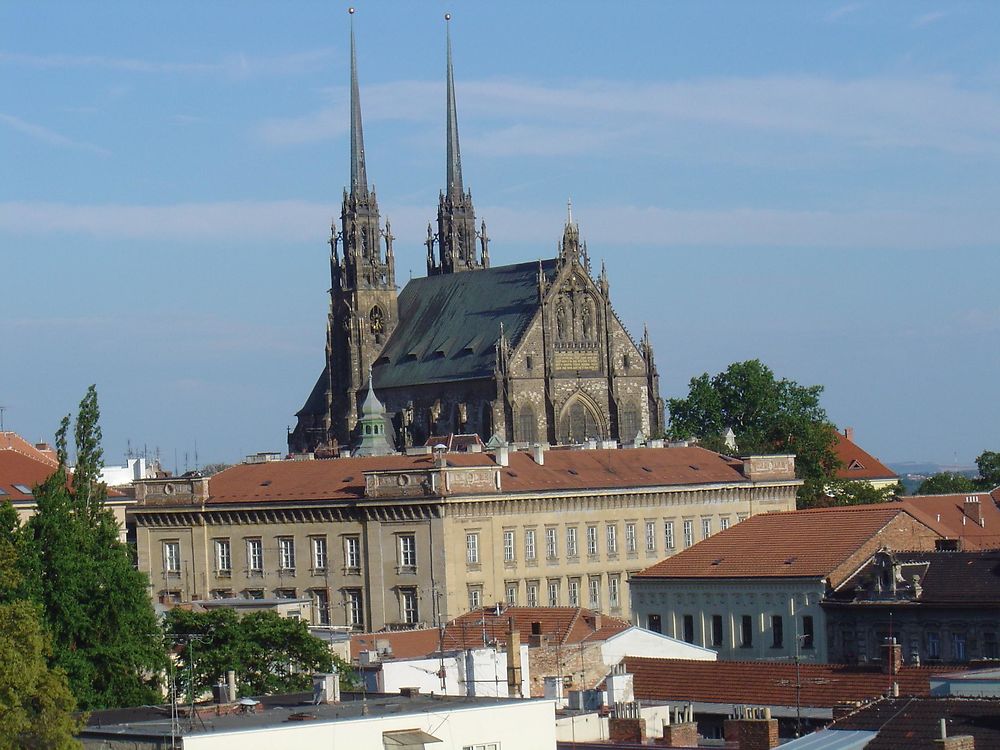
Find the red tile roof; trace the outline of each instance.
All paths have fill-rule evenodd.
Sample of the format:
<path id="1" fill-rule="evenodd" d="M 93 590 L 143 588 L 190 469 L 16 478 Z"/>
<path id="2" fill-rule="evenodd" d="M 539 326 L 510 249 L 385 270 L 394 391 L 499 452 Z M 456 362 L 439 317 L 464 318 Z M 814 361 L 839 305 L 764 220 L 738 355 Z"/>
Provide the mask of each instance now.
<path id="1" fill-rule="evenodd" d="M 50 477 L 58 466 L 58 460 L 55 451 L 47 446 L 40 448 L 12 432 L 0 432 L 0 500 L 25 501 L 33 500 L 32 489 Z M 125 497 L 124 493 L 114 489 L 108 489 L 107 493 L 109 497 Z M 16 485 L 28 488 L 29 492 L 21 491 Z M 72 472 L 67 472 L 68 482 L 72 477 Z"/>
<path id="2" fill-rule="evenodd" d="M 721 483 L 748 483 L 740 470 L 741 463 L 699 447 L 679 448 L 655 448 L 545 451 L 543 465 L 538 465 L 527 452 L 510 451 L 508 467 L 500 467 L 503 492 L 560 491 Z M 435 456 L 398 456 L 359 457 L 309 461 L 278 461 L 234 466 L 213 476 L 209 483 L 210 503 L 355 499 L 364 497 L 364 473 L 379 470 L 428 469 L 434 466 Z M 447 453 L 446 458 L 450 466 L 498 466 L 492 455 L 480 453 Z"/>
<path id="3" fill-rule="evenodd" d="M 836 432 L 836 438 L 833 446 L 833 450 L 841 464 L 836 473 L 837 479 L 852 480 L 898 479 L 898 475 L 856 444 L 848 435 Z"/>
<path id="4" fill-rule="evenodd" d="M 825 508 L 755 515 L 707 539 L 632 576 L 636 578 L 676 577 L 681 578 L 802 577 L 827 577 L 905 510 L 893 503 L 875 505 Z"/>
<path id="5" fill-rule="evenodd" d="M 977 492 L 960 494 L 913 496 L 900 498 L 898 503 L 912 515 L 944 536 L 953 539 L 961 539 L 963 550 L 1000 549 L 1000 508 L 998 504 L 1000 493 L 996 491 L 992 494 L 984 492 Z M 976 523 L 974 519 L 966 513 L 966 498 L 976 498 L 979 502 L 981 523 Z"/>
<path id="6" fill-rule="evenodd" d="M 635 697 L 639 700 L 678 701 L 779 706 L 796 706 L 796 665 L 786 662 L 702 661 L 625 657 L 626 670 L 633 675 Z M 865 700 L 884 695 L 890 688 L 890 677 L 874 667 L 803 663 L 799 665 L 800 705 L 812 707 L 832 707 L 840 703 Z M 929 696 L 929 680 L 932 674 L 947 672 L 954 667 L 914 667 L 904 666 L 892 678 L 902 696 Z"/>
<path id="7" fill-rule="evenodd" d="M 391 646 L 393 658 L 416 658 L 436 653 L 441 645 L 446 650 L 483 647 L 492 643 L 506 644 L 510 634 L 512 620 L 515 628 L 519 630 L 521 642 L 530 645 L 532 634 L 537 630 L 539 635 L 545 636 L 550 645 L 573 645 L 603 641 L 630 627 L 628 621 L 604 615 L 599 615 L 599 624 L 591 610 L 571 607 L 534 607 L 502 606 L 498 614 L 496 608 L 486 607 L 459 616 L 445 626 L 443 640 L 436 628 L 418 630 L 360 634 L 351 637 L 351 656 L 356 659 L 362 650 L 375 650 L 377 641 L 385 641 Z"/>
<path id="8" fill-rule="evenodd" d="M 850 714 L 831 725 L 831 730 L 865 730 L 878 732 L 877 736 L 865 745 L 865 750 L 933 750 L 940 747 L 940 721 L 945 719 L 948 737 L 970 735 L 974 737 L 976 750 L 989 750 L 1000 747 L 1000 699 L 954 698 L 883 699 Z"/>

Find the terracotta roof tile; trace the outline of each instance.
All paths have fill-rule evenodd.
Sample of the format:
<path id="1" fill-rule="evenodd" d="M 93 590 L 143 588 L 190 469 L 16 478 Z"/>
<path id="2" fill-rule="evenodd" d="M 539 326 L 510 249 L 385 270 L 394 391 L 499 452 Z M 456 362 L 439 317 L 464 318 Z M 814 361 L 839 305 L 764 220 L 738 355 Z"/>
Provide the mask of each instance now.
<path id="1" fill-rule="evenodd" d="M 963 550 L 1000 549 L 1000 498 L 985 492 L 974 492 L 961 494 L 913 496 L 901 498 L 898 503 L 914 516 L 947 538 L 961 539 Z M 977 524 L 973 518 L 966 513 L 965 503 L 967 498 L 974 498 L 979 500 L 981 524 Z M 995 492 L 999 497 L 1000 492 Z"/>
<path id="2" fill-rule="evenodd" d="M 772 662 L 701 661 L 626 657 L 625 661 L 627 672 L 634 674 L 634 694 L 638 700 L 679 701 L 780 706 L 796 706 L 796 664 Z M 871 699 L 885 694 L 889 687 L 889 676 L 874 667 L 803 663 L 799 665 L 800 702 L 803 707 L 832 707 L 840 703 Z M 903 666 L 892 678 L 903 696 L 927 696 L 929 692 L 929 677 L 934 674 L 953 671 L 953 667 L 913 667 Z"/>
<path id="3" fill-rule="evenodd" d="M 543 465 L 538 465 L 527 452 L 511 451 L 508 467 L 500 467 L 503 492 L 560 491 L 721 483 L 748 483 L 733 460 L 702 448 L 679 448 L 655 448 L 545 451 Z M 427 469 L 433 467 L 435 458 L 427 455 L 413 456 L 361 457 L 306 461 L 278 461 L 234 466 L 213 476 L 209 483 L 210 503 L 357 499 L 364 496 L 364 472 L 381 470 Z M 492 455 L 479 453 L 447 453 L 446 458 L 451 466 L 497 466 Z"/>
<path id="4" fill-rule="evenodd" d="M 858 730 L 877 731 L 878 735 L 865 746 L 865 750 L 931 750 L 942 746 L 937 740 L 940 736 L 940 720 L 945 719 L 949 738 L 968 734 L 974 737 L 976 750 L 986 750 L 1000 747 L 1000 699 L 942 698 L 911 698 L 881 699 L 837 721 L 829 727 L 834 730 Z"/>
<path id="5" fill-rule="evenodd" d="M 726 578 L 755 577 L 826 577 L 904 510 L 893 502 L 875 505 L 826 508 L 755 515 L 684 550 L 638 573 L 632 577 Z"/>
<path id="6" fill-rule="evenodd" d="M 898 475 L 873 456 L 854 443 L 852 439 L 842 433 L 836 432 L 836 439 L 833 445 L 833 450 L 842 465 L 838 469 L 836 474 L 837 478 L 847 480 L 898 479 Z"/>

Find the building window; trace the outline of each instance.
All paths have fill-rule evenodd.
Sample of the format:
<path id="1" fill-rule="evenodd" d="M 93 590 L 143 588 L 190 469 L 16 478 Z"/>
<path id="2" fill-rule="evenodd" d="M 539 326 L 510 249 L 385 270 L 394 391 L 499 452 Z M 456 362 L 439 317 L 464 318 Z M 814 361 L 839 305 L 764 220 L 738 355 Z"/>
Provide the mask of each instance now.
<path id="1" fill-rule="evenodd" d="M 264 598 L 264 590 L 260 588 L 249 588 L 244 590 L 244 598 L 251 600 L 260 600 Z"/>
<path id="2" fill-rule="evenodd" d="M 749 517 L 747 513 L 738 513 L 737 516 L 737 523 L 745 520 Z"/>
<path id="3" fill-rule="evenodd" d="M 983 658 L 994 659 L 1000 658 L 1000 650 L 998 650 L 998 645 L 997 634 L 991 631 L 983 632 Z"/>
<path id="4" fill-rule="evenodd" d="M 410 534 L 399 535 L 399 559 L 400 567 L 405 570 L 412 571 L 416 569 L 417 564 L 416 543 L 415 536 Z"/>
<path id="5" fill-rule="evenodd" d="M 505 530 L 503 533 L 503 546 L 504 562 L 511 562 L 515 560 L 515 532 L 512 530 Z"/>
<path id="6" fill-rule="evenodd" d="M 725 516 L 720 518 L 720 528 L 723 532 L 728 529 L 730 525 L 730 521 L 729 517 Z"/>
<path id="7" fill-rule="evenodd" d="M 702 538 L 706 539 L 710 537 L 712 533 L 712 525 L 711 518 L 702 518 Z"/>
<path id="8" fill-rule="evenodd" d="M 783 648 L 783 620 L 781 615 L 772 615 L 771 618 L 772 642 L 772 648 Z"/>
<path id="9" fill-rule="evenodd" d="M 316 589 L 311 592 L 314 614 L 314 624 L 322 626 L 326 626 L 331 625 L 328 592 L 324 589 Z"/>
<path id="10" fill-rule="evenodd" d="M 723 632 L 723 620 L 722 615 L 712 615 L 712 643 L 713 647 L 721 647 L 723 644 L 724 633 Z"/>
<path id="11" fill-rule="evenodd" d="M 740 646 L 744 648 L 750 648 L 753 644 L 753 636 L 752 617 L 749 615 L 742 615 L 741 619 L 740 640 Z"/>
<path id="12" fill-rule="evenodd" d="M 803 649 L 814 649 L 814 624 L 812 616 L 802 616 L 802 631 L 801 644 Z"/>
<path id="13" fill-rule="evenodd" d="M 524 531 L 525 537 L 525 557 L 526 561 L 532 561 L 536 560 L 535 529 L 528 529 Z"/>
<path id="14" fill-rule="evenodd" d="M 347 589 L 345 592 L 345 603 L 347 618 L 347 624 L 356 629 L 363 629 L 364 625 L 363 593 L 361 589 Z"/>
<path id="15" fill-rule="evenodd" d="M 231 589 L 212 589 L 210 592 L 210 598 L 218 600 L 223 599 L 229 599 L 233 597 L 233 593 Z"/>
<path id="16" fill-rule="evenodd" d="M 417 592 L 415 588 L 402 588 L 400 592 L 401 615 L 403 623 L 410 624 L 418 624 L 418 619 Z"/>
<path id="17" fill-rule="evenodd" d="M 655 633 L 662 633 L 662 622 L 660 614 L 649 614 L 647 617 L 647 629 Z"/>
<path id="18" fill-rule="evenodd" d="M 467 564 L 473 565 L 479 563 L 479 533 L 466 533 L 466 542 Z"/>
<path id="19" fill-rule="evenodd" d="M 597 526 L 588 526 L 586 531 L 587 537 L 587 550 L 589 556 L 596 556 L 598 553 L 597 530 Z"/>
<path id="20" fill-rule="evenodd" d="M 580 607 L 580 578 L 570 578 L 568 581 L 568 594 L 569 606 L 574 607 Z"/>
<path id="21" fill-rule="evenodd" d="M 229 539 L 217 539 L 215 542 L 215 558 L 216 572 L 220 574 L 227 575 L 231 574 L 232 568 L 232 557 L 231 544 Z"/>
<path id="22" fill-rule="evenodd" d="M 168 575 L 179 575 L 181 566 L 180 551 L 180 545 L 179 541 L 165 541 L 163 544 L 163 562 L 164 572 Z"/>
<path id="23" fill-rule="evenodd" d="M 683 523 L 684 544 L 685 548 L 692 546 L 694 542 L 693 524 L 693 520 L 684 520 Z"/>
<path id="24" fill-rule="evenodd" d="M 278 540 L 280 569 L 283 571 L 294 571 L 295 567 L 295 554 L 294 539 L 290 537 L 280 537 Z"/>
<path id="25" fill-rule="evenodd" d="M 601 582 L 599 576 L 593 576 L 589 578 L 589 605 L 591 609 L 598 610 L 600 609 L 600 586 Z"/>
<path id="26" fill-rule="evenodd" d="M 537 581 L 528 581 L 526 584 L 526 601 L 528 607 L 539 607 L 539 585 Z"/>
<path id="27" fill-rule="evenodd" d="M 297 592 L 295 588 L 278 588 L 273 591 L 276 599 L 297 599 Z"/>
<path id="28" fill-rule="evenodd" d="M 537 422 L 534 411 L 531 406 L 525 405 L 518 411 L 517 436 L 518 440 L 529 444 L 533 444 L 537 442 Z"/>
<path id="29" fill-rule="evenodd" d="M 470 586 L 468 589 L 468 598 L 469 610 L 472 611 L 479 609 L 482 604 L 482 586 Z"/>
<path id="30" fill-rule="evenodd" d="M 607 551 L 609 555 L 617 554 L 617 526 L 612 524 L 606 525 L 606 533 Z"/>
<path id="31" fill-rule="evenodd" d="M 508 605 L 517 605 L 518 595 L 518 590 L 519 586 L 517 582 L 508 582 L 506 585 L 506 600 Z"/>
<path id="32" fill-rule="evenodd" d="M 927 632 L 927 653 L 928 659 L 932 659 L 936 660 L 941 658 L 940 647 L 940 637 L 938 633 L 934 632 Z"/>
<path id="33" fill-rule="evenodd" d="M 665 521 L 664 526 L 665 549 L 670 550 L 675 549 L 674 524 L 672 520 L 670 521 Z"/>
<path id="34" fill-rule="evenodd" d="M 558 558 L 557 549 L 557 528 L 550 527 L 545 529 L 546 541 L 546 558 L 549 560 L 554 560 Z"/>
<path id="35" fill-rule="evenodd" d="M 312 545 L 312 558 L 313 570 L 321 572 L 326 570 L 328 566 L 327 537 L 314 537 L 311 539 Z"/>
<path id="36" fill-rule="evenodd" d="M 636 553 L 637 549 L 636 524 L 631 522 L 625 524 L 625 529 L 626 549 L 627 553 L 632 554 Z"/>
<path id="37" fill-rule="evenodd" d="M 463 746 L 462 750 L 501 750 L 501 746 L 499 742 L 490 742 Z"/>
<path id="38" fill-rule="evenodd" d="M 344 536 L 344 564 L 346 569 L 350 571 L 358 571 L 360 568 L 361 557 L 360 550 L 360 537 L 356 536 Z"/>
<path id="39" fill-rule="evenodd" d="M 560 584 L 558 580 L 549 580 L 547 588 L 548 590 L 548 606 L 553 607 L 559 606 L 559 592 Z"/>
<path id="40" fill-rule="evenodd" d="M 620 414 L 621 423 L 620 428 L 620 438 L 623 443 L 635 441 L 640 429 L 639 415 L 637 410 L 634 406 L 630 406 L 623 409 Z M 623 361 L 625 370 L 629 367 L 627 354 Z"/>
<path id="41" fill-rule="evenodd" d="M 608 581 L 609 599 L 609 607 L 614 610 L 620 608 L 620 575 L 609 575 Z"/>
<path id="42" fill-rule="evenodd" d="M 258 538 L 247 539 L 247 566 L 249 574 L 259 574 L 263 572 L 263 549 L 262 540 Z"/>
<path id="43" fill-rule="evenodd" d="M 567 555 L 574 558 L 578 556 L 578 546 L 577 527 L 571 526 L 566 528 L 566 543 Z"/>
<path id="44" fill-rule="evenodd" d="M 967 660 L 966 649 L 966 638 L 964 634 L 958 633 L 952 633 L 952 661 L 963 662 Z"/>
<path id="45" fill-rule="evenodd" d="M 688 643 L 694 643 L 694 620 L 692 615 L 683 615 L 683 622 L 682 626 L 683 630 L 683 640 Z"/>
<path id="46" fill-rule="evenodd" d="M 655 522 L 649 520 L 645 525 L 645 536 L 646 552 L 655 552 L 656 548 L 655 539 Z"/>

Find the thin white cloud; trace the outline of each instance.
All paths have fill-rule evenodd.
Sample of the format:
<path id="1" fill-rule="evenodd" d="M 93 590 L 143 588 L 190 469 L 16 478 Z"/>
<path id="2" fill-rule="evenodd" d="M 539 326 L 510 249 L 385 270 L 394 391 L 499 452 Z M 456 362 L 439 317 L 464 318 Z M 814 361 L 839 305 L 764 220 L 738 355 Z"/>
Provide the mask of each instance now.
<path id="1" fill-rule="evenodd" d="M 0 113 L 0 123 L 13 130 L 28 136 L 38 141 L 54 146 L 88 151 L 105 156 L 109 154 L 108 150 L 96 145 L 85 142 L 75 140 L 48 128 L 37 124 L 28 122 L 10 114 Z"/>
<path id="2" fill-rule="evenodd" d="M 211 62 L 176 62 L 102 56 L 98 55 L 73 55 L 57 54 L 35 55 L 0 51 L 0 63 L 47 70 L 83 69 L 87 68 L 147 74 L 220 74 L 236 77 L 256 75 L 291 75 L 320 69 L 332 55 L 332 49 L 318 49 L 268 57 L 254 57 L 241 53 L 233 54 Z"/>
<path id="3" fill-rule="evenodd" d="M 946 11 L 935 11 L 924 14 L 917 17 L 912 21 L 912 27 L 917 28 L 928 26 L 938 22 L 949 16 L 951 14 Z"/>
<path id="4" fill-rule="evenodd" d="M 710 125 L 753 133 L 812 136 L 866 147 L 925 148 L 954 153 L 1000 156 L 1000 98 L 993 91 L 964 89 L 948 78 L 872 78 L 841 80 L 811 76 L 773 76 L 757 78 L 724 78 L 685 82 L 634 83 L 596 80 L 565 86 L 509 81 L 474 81 L 459 84 L 460 113 L 471 152 L 481 146 L 486 155 L 544 154 L 547 143 L 554 154 L 577 153 L 615 145 L 616 135 L 626 123 L 637 147 L 657 147 L 670 129 Z M 440 124 L 440 85 L 405 81 L 367 87 L 363 94 L 365 121 L 402 120 Z M 336 106 L 302 116 L 268 120 L 256 125 L 255 134 L 275 146 L 308 143 L 342 136 L 347 131 L 346 90 L 336 90 Z"/>
<path id="5" fill-rule="evenodd" d="M 950 247 L 996 247 L 1000 231 L 1000 215 L 903 209 L 839 211 L 732 208 L 684 210 L 654 206 L 611 205 L 592 208 L 575 206 L 581 230 L 596 255 L 601 249 L 628 246 L 667 247 L 791 247 L 938 249 Z M 99 205 L 71 205 L 55 203 L 0 203 L 0 232 L 18 236 L 85 235 L 107 240 L 164 239 L 188 242 L 239 241 L 248 244 L 302 242 L 323 243 L 336 206 L 298 201 L 249 201 L 155 206 Z M 562 233 L 560 209 L 515 209 L 500 205 L 482 205 L 476 213 L 487 221 L 496 245 L 526 243 L 549 249 Z M 415 244 L 423 237 L 433 206 L 383 206 L 383 218 L 389 217 L 400 243 Z"/>
<path id="6" fill-rule="evenodd" d="M 864 6 L 860 3 L 850 3 L 836 8 L 827 13 L 824 17 L 824 20 L 828 23 L 832 23 L 837 21 L 846 16 L 853 14 L 860 10 Z"/>

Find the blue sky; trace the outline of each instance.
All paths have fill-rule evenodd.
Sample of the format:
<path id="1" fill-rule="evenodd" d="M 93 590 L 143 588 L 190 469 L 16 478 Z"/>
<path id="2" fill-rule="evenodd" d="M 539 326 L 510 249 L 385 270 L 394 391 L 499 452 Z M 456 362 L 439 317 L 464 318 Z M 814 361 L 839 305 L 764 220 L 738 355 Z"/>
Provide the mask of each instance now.
<path id="1" fill-rule="evenodd" d="M 451 11 L 464 176 L 491 234 L 494 264 L 550 257 L 560 236 L 568 196 L 594 258 L 606 259 L 617 312 L 635 334 L 648 321 L 666 397 L 682 395 L 690 378 L 754 356 L 800 384 L 825 384 L 824 404 L 836 424 L 855 427 L 857 441 L 884 460 L 970 461 L 984 449 L 1000 450 L 1000 211 L 1000 6 L 992 2 L 733 2 L 570 3 L 358 2 L 355 15 L 368 170 L 396 236 L 397 277 L 423 274 L 423 236 L 444 179 L 444 21 Z M 285 433 L 323 365 L 329 223 L 348 177 L 348 18 L 345 6 L 324 2 L 8 3 L 0 4 L 0 262 L 5 313 L 0 318 L 0 400 L 8 429 L 46 440 L 92 382 L 100 388 L 106 456 L 120 460 L 128 444 L 158 448 L 167 463 L 231 461 L 256 450 L 283 450 Z"/>

